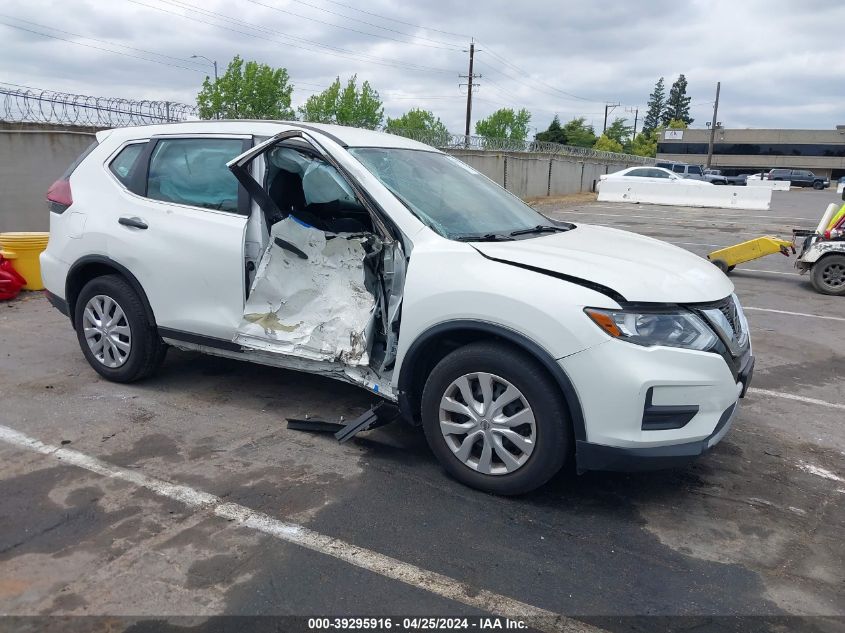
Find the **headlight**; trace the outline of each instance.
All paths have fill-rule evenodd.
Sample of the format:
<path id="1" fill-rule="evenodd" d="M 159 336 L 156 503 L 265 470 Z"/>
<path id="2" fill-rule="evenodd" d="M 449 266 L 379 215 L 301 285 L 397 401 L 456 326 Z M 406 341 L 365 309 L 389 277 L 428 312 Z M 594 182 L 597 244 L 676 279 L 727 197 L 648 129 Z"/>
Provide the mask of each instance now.
<path id="1" fill-rule="evenodd" d="M 603 309 L 585 308 L 585 313 L 604 331 L 615 338 L 643 346 L 665 346 L 701 350 L 707 350 L 717 342 L 717 337 L 701 318 L 690 312 L 679 309 L 671 312 L 619 311 Z"/>

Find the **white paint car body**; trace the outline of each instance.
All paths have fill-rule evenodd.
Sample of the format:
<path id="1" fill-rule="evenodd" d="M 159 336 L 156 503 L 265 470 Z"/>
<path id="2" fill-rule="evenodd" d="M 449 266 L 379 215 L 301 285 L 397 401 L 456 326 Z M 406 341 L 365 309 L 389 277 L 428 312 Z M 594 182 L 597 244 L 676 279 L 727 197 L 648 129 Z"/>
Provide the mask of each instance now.
<path id="1" fill-rule="evenodd" d="M 446 357 L 483 340 L 515 353 L 544 374 L 565 407 L 563 419 L 552 421 L 572 437 L 560 446 L 575 454 L 579 470 L 660 467 L 686 461 L 713 446 L 728 430 L 753 366 L 747 325 L 729 279 L 706 261 L 680 248 L 641 235 L 588 225 L 545 227 L 552 232 L 510 238 L 506 241 L 460 240 L 439 233 L 403 202 L 353 154 L 361 147 L 413 152 L 404 156 L 467 171 L 466 177 L 477 183 L 484 178 L 462 163 L 420 143 L 386 134 L 334 126 L 260 121 L 208 121 L 111 130 L 98 133 L 98 145 L 69 175 L 69 198 L 51 212 L 51 238 L 40 264 L 50 300 L 74 320 L 81 312 L 80 294 L 101 275 L 124 276 L 144 303 L 150 327 L 170 346 L 326 375 L 359 385 L 400 406 L 407 419 L 419 421 L 423 388 L 436 372 L 428 363 L 441 345 L 455 346 Z M 268 149 L 303 143 L 336 167 L 359 198 L 366 198 L 381 254 L 379 281 L 390 289 L 375 291 L 371 312 L 398 328 L 394 362 L 382 367 L 368 355 L 366 365 L 325 346 L 328 357 L 306 351 L 313 328 L 322 328 L 309 304 L 294 328 L 309 320 L 298 338 L 282 341 L 272 313 L 248 314 L 246 293 L 269 274 L 271 283 L 284 285 L 284 274 L 268 265 L 268 256 L 292 265 L 296 249 L 275 246 L 257 193 L 238 201 L 243 214 L 155 200 L 130 190 L 108 168 L 127 144 L 144 142 L 152 153 L 167 139 L 240 139 L 246 152 L 228 165 L 256 180 L 275 158 Z M 585 313 L 585 308 L 614 311 L 621 323 L 640 309 L 647 313 L 633 321 L 636 337 L 646 336 L 638 323 L 672 323 L 666 311 L 683 312 L 682 327 L 709 322 L 695 337 L 715 341 L 704 351 L 660 344 L 637 344 L 610 333 Z M 500 492 L 523 492 L 544 482 L 534 480 L 497 488 L 495 473 L 478 480 L 446 467 L 468 484 Z M 732 318 L 738 339 L 732 341 L 710 319 L 718 317 L 717 305 Z M 320 309 L 331 319 L 352 308 L 339 296 L 333 313 L 323 300 Z M 268 323 L 265 340 L 252 345 L 249 340 L 263 337 L 246 323 Z M 365 345 L 381 340 L 383 335 L 364 330 Z M 686 410 L 684 423 L 671 423 L 674 410 Z M 471 460 L 459 467 L 485 472 Z M 372 282 L 361 265 L 357 280 Z M 279 315 L 286 315 L 286 299 L 280 299 Z M 298 274 L 330 274 L 315 264 L 317 270 Z M 327 239 L 351 239 L 332 232 Z M 138 219 L 150 230 L 130 225 Z M 110 374 L 88 358 L 100 373 Z M 695 187 L 702 183 L 678 179 Z"/>
<path id="2" fill-rule="evenodd" d="M 710 186 L 713 184 L 704 180 L 689 178 L 683 178 L 669 170 L 664 168 L 652 166 L 638 166 L 628 168 L 608 174 L 600 176 L 600 182 L 608 179 L 625 181 L 626 182 L 641 182 L 665 184 L 666 183 L 681 184 L 691 186 Z"/>

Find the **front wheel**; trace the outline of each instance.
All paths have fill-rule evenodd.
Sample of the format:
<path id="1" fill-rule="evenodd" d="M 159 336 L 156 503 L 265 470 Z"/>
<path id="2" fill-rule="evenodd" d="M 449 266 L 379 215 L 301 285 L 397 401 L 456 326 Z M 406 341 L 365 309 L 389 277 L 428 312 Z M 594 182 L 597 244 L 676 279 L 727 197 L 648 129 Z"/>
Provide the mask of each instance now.
<path id="1" fill-rule="evenodd" d="M 820 190 L 824 188 L 824 186 L 822 182 L 820 181 L 815 181 L 813 184 L 813 188 L 816 190 Z"/>
<path id="2" fill-rule="evenodd" d="M 841 296 L 845 296 L 845 255 L 827 255 L 813 265 L 811 280 L 813 286 L 817 292 L 828 295 Z"/>
<path id="3" fill-rule="evenodd" d="M 163 360 L 167 348 L 150 322 L 141 299 L 124 278 L 117 275 L 105 275 L 91 280 L 82 289 L 75 304 L 74 321 L 78 339 L 82 351 L 92 368 L 108 380 L 126 383 L 145 378 L 156 370 Z"/>
<path id="4" fill-rule="evenodd" d="M 429 375 L 422 396 L 422 422 L 429 446 L 446 470 L 464 484 L 484 491 L 507 495 L 526 493 L 544 484 L 563 467 L 571 448 L 569 416 L 559 387 L 536 361 L 516 348 L 498 343 L 480 341 L 455 350 L 438 363 Z"/>

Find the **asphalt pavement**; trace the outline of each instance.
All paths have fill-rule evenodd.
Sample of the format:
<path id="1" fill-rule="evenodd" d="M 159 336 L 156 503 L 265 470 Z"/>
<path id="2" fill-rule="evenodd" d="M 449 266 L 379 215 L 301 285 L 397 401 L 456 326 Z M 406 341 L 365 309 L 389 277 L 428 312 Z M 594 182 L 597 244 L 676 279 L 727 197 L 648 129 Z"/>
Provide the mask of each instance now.
<path id="1" fill-rule="evenodd" d="M 124 386 L 103 381 L 85 362 L 69 324 L 38 292 L 0 306 L 0 614 L 11 616 L 124 616 L 138 619 L 196 615 L 196 620 L 159 623 L 152 630 L 207 630 L 212 615 L 525 615 L 544 630 L 633 630 L 628 616 L 728 616 L 815 616 L 788 622 L 813 630 L 841 630 L 845 606 L 845 299 L 819 295 L 792 267 L 794 259 L 776 255 L 738 268 L 731 276 L 749 317 L 757 363 L 755 379 L 731 433 L 709 455 L 681 470 L 634 474 L 564 472 L 539 491 L 519 498 L 498 497 L 471 490 L 448 478 L 429 452 L 421 432 L 401 424 L 388 425 L 340 446 L 331 436 L 286 430 L 285 417 L 355 417 L 373 402 L 365 391 L 324 378 L 171 350 L 161 373 L 144 382 Z M 770 212 L 585 202 L 542 204 L 537 209 L 562 220 L 603 224 L 660 238 L 700 254 L 762 234 L 790 235 L 791 228 L 812 228 L 835 195 L 831 190 L 776 193 Z M 44 619 L 0 619 L 7 630 L 44 625 Z M 780 620 L 757 620 L 775 628 Z"/>

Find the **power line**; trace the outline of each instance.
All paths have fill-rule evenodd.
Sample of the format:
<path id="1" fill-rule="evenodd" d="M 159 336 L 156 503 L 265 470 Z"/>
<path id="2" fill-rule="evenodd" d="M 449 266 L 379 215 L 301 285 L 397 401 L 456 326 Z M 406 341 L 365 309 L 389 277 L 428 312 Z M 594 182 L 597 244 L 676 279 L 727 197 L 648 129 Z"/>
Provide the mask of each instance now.
<path id="1" fill-rule="evenodd" d="M 461 50 L 462 46 L 443 41 L 426 38 L 412 33 L 408 33 L 356 18 L 321 7 L 302 0 L 298 0 L 297 4 L 302 5 L 340 17 L 373 27 L 413 38 L 430 42 L 436 44 L 444 45 L 454 50 Z M 346 28 L 339 25 L 332 25 L 341 28 Z"/>
<path id="2" fill-rule="evenodd" d="M 252 32 L 244 31 L 189 15 L 173 11 L 136 0 L 126 1 L 155 10 L 243 35 L 277 43 L 281 41 L 285 45 L 315 52 L 325 52 L 328 54 L 400 69 L 426 72 L 452 74 L 455 70 L 423 66 L 390 59 L 371 56 L 331 46 L 258 25 L 213 11 L 200 8 L 178 0 L 157 0 L 161 2 L 182 9 L 206 15 L 215 19 L 241 25 L 246 28 L 273 34 L 273 38 L 262 36 Z M 297 41 L 305 43 L 298 45 L 278 38 Z M 315 51 L 314 48 L 323 49 L 322 51 Z"/>
<path id="3" fill-rule="evenodd" d="M 25 31 L 48 38 L 59 40 L 85 47 L 120 55 L 145 61 L 192 71 L 202 73 L 202 70 L 154 59 L 151 59 L 127 53 L 85 43 L 57 36 L 1 21 L 0 23 L 8 27 Z M 51 27 L 41 27 L 45 29 Z"/>
<path id="4" fill-rule="evenodd" d="M 485 51 L 492 56 L 497 59 L 502 63 L 508 66 L 527 77 L 532 81 L 558 93 L 572 98 L 578 100 L 597 103 L 603 103 L 603 101 L 596 100 L 570 93 L 550 85 L 543 81 L 531 77 L 529 72 L 512 63 L 508 60 L 492 51 L 485 43 L 484 45 Z"/>
<path id="5" fill-rule="evenodd" d="M 381 35 L 359 30 L 354 28 L 336 24 L 300 14 L 284 9 L 260 2 L 257 0 L 246 0 L 250 3 L 292 16 L 332 27 L 349 31 L 373 37 L 389 40 L 406 44 L 411 44 L 444 50 L 450 50 L 454 51 L 462 49 L 453 45 L 448 45 L 448 47 L 413 42 L 409 42 L 385 35 Z"/>
<path id="6" fill-rule="evenodd" d="M 465 40 L 472 38 L 472 35 L 456 33 L 416 24 L 385 16 L 372 12 L 357 8 L 336 0 L 324 0 L 335 5 L 341 6 L 360 13 L 370 15 L 385 20 L 430 31 L 437 32 L 458 37 Z"/>
<path id="7" fill-rule="evenodd" d="M 81 35 L 45 25 L 37 23 L 10 15 L 0 13 L 0 17 L 15 20 L 19 22 L 73 36 L 113 46 L 115 46 L 173 60 L 178 62 L 192 64 L 198 64 L 198 62 L 194 62 L 189 59 L 182 58 L 130 46 L 88 36 Z"/>

